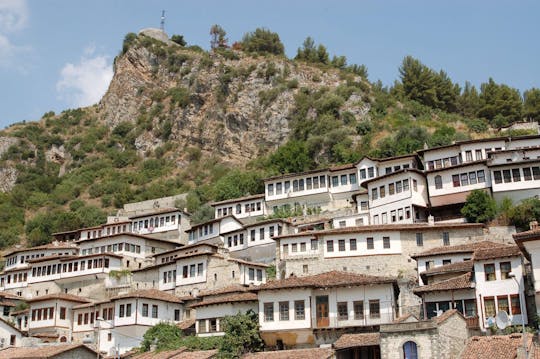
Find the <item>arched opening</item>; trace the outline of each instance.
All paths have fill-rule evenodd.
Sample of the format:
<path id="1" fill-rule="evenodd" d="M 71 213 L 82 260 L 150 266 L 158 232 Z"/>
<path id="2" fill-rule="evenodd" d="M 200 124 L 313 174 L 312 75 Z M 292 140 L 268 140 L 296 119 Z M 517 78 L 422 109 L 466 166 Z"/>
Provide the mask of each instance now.
<path id="1" fill-rule="evenodd" d="M 60 342 L 63 343 L 67 342 L 67 338 L 65 336 L 61 336 L 63 337 L 60 337 Z"/>
<path id="2" fill-rule="evenodd" d="M 403 358 L 406 359 L 418 359 L 417 346 L 415 342 L 411 341 L 408 341 L 403 344 Z"/>

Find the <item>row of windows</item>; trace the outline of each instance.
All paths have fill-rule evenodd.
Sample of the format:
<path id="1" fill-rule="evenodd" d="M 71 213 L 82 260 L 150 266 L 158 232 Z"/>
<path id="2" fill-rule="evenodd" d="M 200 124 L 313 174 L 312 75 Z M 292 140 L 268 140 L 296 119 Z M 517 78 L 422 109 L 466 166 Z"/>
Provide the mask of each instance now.
<path id="1" fill-rule="evenodd" d="M 255 274 L 258 282 L 263 280 L 263 276 L 262 269 L 258 269 L 250 268 L 248 270 L 248 276 L 250 281 L 254 281 L 255 279 Z"/>
<path id="2" fill-rule="evenodd" d="M 337 302 L 338 321 L 343 321 L 351 319 L 358 320 L 362 320 L 365 318 L 364 307 L 364 301 L 353 301 L 353 318 L 349 318 L 349 311 L 348 302 Z M 374 319 L 380 318 L 380 300 L 369 300 L 369 318 Z"/>
<path id="3" fill-rule="evenodd" d="M 438 169 L 456 165 L 460 163 L 461 163 L 460 157 L 456 155 L 457 156 L 453 156 L 435 160 L 433 161 L 428 161 L 426 164 L 426 168 L 429 170 Z"/>
<path id="4" fill-rule="evenodd" d="M 175 283 L 176 281 L 176 270 L 169 270 L 171 271 L 167 271 L 163 272 L 163 283 Z"/>
<path id="5" fill-rule="evenodd" d="M 34 254 L 23 256 L 25 255 L 19 256 L 21 257 L 15 256 L 11 257 L 6 260 L 6 266 L 10 266 L 16 264 L 17 260 L 17 258 L 20 258 L 20 262 L 21 264 L 26 262 L 31 259 L 40 258 L 45 256 L 45 253 L 37 253 L 39 254 Z M 65 253 L 60 252 L 58 253 L 50 253 L 46 255 L 51 255 L 55 254 L 59 256 L 66 255 L 70 255 L 74 253 L 64 252 Z"/>
<path id="6" fill-rule="evenodd" d="M 322 176 L 309 177 L 297 180 L 292 180 L 292 191 L 295 192 L 314 189 L 325 188 L 326 186 L 326 176 L 322 175 Z M 275 194 L 279 195 L 283 193 L 286 194 L 290 192 L 291 188 L 291 181 L 286 181 L 282 182 L 278 182 L 274 184 L 267 184 L 267 191 L 269 196 L 274 196 L 274 187 L 275 189 Z"/>
<path id="7" fill-rule="evenodd" d="M 452 301 L 441 301 L 439 302 L 426 302 L 426 306 L 427 320 L 437 316 L 440 313 L 448 311 L 451 307 Z M 476 316 L 476 303 L 475 299 L 471 299 L 459 300 L 454 299 L 453 301 L 456 309 L 460 312 L 467 317 L 471 317 Z"/>
<path id="8" fill-rule="evenodd" d="M 299 243 L 291 243 L 290 245 L 291 253 L 303 252 L 307 252 L 307 242 L 301 242 Z M 311 251 L 317 251 L 318 249 L 318 240 L 314 239 L 313 238 L 310 242 L 310 247 Z M 283 244 L 282 246 L 282 250 L 284 254 L 288 254 L 289 252 L 289 244 Z"/>
<path id="9" fill-rule="evenodd" d="M 467 186 L 479 183 L 485 183 L 485 174 L 484 170 L 477 170 L 479 171 L 474 171 L 458 174 L 452 175 L 452 179 L 453 187 Z M 437 175 L 434 179 L 435 183 L 435 189 L 442 189 L 443 185 L 441 176 Z"/>
<path id="10" fill-rule="evenodd" d="M 484 306 L 485 314 L 486 318 L 495 317 L 497 312 L 504 311 L 511 315 L 521 314 L 520 299 L 518 293 L 510 296 L 506 295 L 493 297 L 484 297 Z"/>
<path id="11" fill-rule="evenodd" d="M 86 255 L 104 253 L 129 252 L 136 253 L 141 253 L 141 247 L 142 246 L 128 243 L 116 243 L 110 245 L 91 248 L 86 249 L 82 249 L 81 254 Z M 152 253 L 155 253 L 155 247 L 152 247 Z"/>
<path id="12" fill-rule="evenodd" d="M 484 268 L 485 280 L 488 281 L 493 281 L 497 280 L 496 275 L 496 268 L 495 263 L 484 264 Z M 499 262 L 500 278 L 501 280 L 508 279 L 511 277 L 509 275 L 511 271 L 512 270 L 510 262 L 501 262 L 500 264 Z"/>
<path id="13" fill-rule="evenodd" d="M 240 246 L 244 245 L 244 233 L 238 233 L 240 234 L 235 234 L 227 237 L 227 247 L 231 247 L 240 245 Z M 273 238 L 276 233 L 276 226 L 268 226 L 268 238 Z M 257 231 L 255 229 L 251 229 L 249 235 L 249 240 L 253 243 L 256 239 L 256 235 Z M 265 240 L 265 228 L 259 228 L 259 240 Z M 282 226 L 277 226 L 277 234 L 280 235 L 282 234 Z"/>
<path id="14" fill-rule="evenodd" d="M 145 303 L 143 303 L 142 306 L 142 311 L 141 313 L 142 317 L 148 317 L 149 315 L 149 304 Z M 151 317 L 154 318 L 158 318 L 158 306 L 156 305 L 152 305 L 151 308 Z"/>
<path id="15" fill-rule="evenodd" d="M 199 326 L 198 324 L 198 329 L 199 333 L 210 333 L 217 332 L 218 326 L 217 328 L 218 319 L 216 318 L 212 318 L 210 319 L 202 319 L 198 320 Z M 208 324 L 207 326 L 207 322 L 208 320 Z"/>
<path id="16" fill-rule="evenodd" d="M 32 321 L 48 320 L 52 320 L 54 316 L 54 307 L 47 307 L 49 308 L 45 308 L 33 309 L 31 315 Z M 59 314 L 59 319 L 64 320 L 66 319 L 66 307 L 60 307 Z"/>
<path id="17" fill-rule="evenodd" d="M 258 201 L 259 202 L 246 203 L 244 206 L 244 212 L 247 213 L 258 211 L 261 211 L 262 207 L 262 202 Z M 233 214 L 233 207 L 231 206 L 232 207 L 218 208 L 217 211 L 218 217 L 226 216 L 232 214 Z M 242 212 L 242 206 L 241 204 L 237 204 L 235 210 L 235 214 L 241 214 Z"/>
<path id="18" fill-rule="evenodd" d="M 213 223 L 199 227 L 198 232 L 200 237 L 201 236 L 205 236 L 211 234 L 213 234 L 214 228 L 214 227 Z"/>
<path id="19" fill-rule="evenodd" d="M 108 226 L 102 230 L 103 229 L 88 231 L 88 238 L 98 238 L 102 236 L 102 231 L 104 231 L 107 236 L 112 234 L 113 235 L 117 233 L 125 233 L 127 230 L 127 224 L 122 225 Z"/>
<path id="20" fill-rule="evenodd" d="M 109 268 L 109 258 L 96 258 L 98 259 L 93 259 L 79 261 L 75 262 L 54 264 L 45 266 L 36 267 L 32 268 L 32 276 L 35 277 L 45 276 L 71 272 L 82 271 L 87 269 L 98 268 Z"/>
<path id="21" fill-rule="evenodd" d="M 407 191 L 409 191 L 409 179 L 405 179 L 389 184 L 388 187 L 388 195 L 392 195 Z M 379 187 L 372 188 L 371 193 L 372 200 L 376 200 L 379 198 L 384 198 L 386 195 L 386 191 L 387 185 L 383 185 Z M 413 190 L 416 191 L 418 190 L 417 185 L 417 180 L 413 178 Z"/>
<path id="22" fill-rule="evenodd" d="M 332 176 L 332 187 L 344 186 L 348 184 L 352 185 L 357 183 L 356 173 L 352 173 L 348 175 L 347 174 L 343 174 L 339 176 L 338 175 Z"/>
<path id="23" fill-rule="evenodd" d="M 385 174 L 390 174 L 390 173 L 398 171 L 403 168 L 404 169 L 406 169 L 410 167 L 410 165 L 408 164 L 403 164 L 403 166 L 399 165 L 396 165 L 392 167 L 385 167 Z"/>
<path id="24" fill-rule="evenodd" d="M 337 249 L 340 252 L 346 252 L 346 239 L 341 239 L 337 241 L 338 245 Z M 357 239 L 352 238 L 348 240 L 349 242 L 349 250 L 354 251 L 358 250 Z M 374 249 L 374 237 L 366 237 L 366 249 L 370 250 Z M 334 252 L 334 240 L 326 240 L 326 252 L 330 253 Z M 388 249 L 390 248 L 390 237 L 382 237 L 383 248 Z"/>
<path id="25" fill-rule="evenodd" d="M 130 317 L 132 312 L 132 305 L 130 304 L 122 304 L 120 305 L 119 306 L 119 317 L 121 318 L 126 317 Z"/>
<path id="26" fill-rule="evenodd" d="M 77 324 L 80 325 L 94 324 L 94 319 L 98 317 L 98 312 L 96 311 L 95 313 L 92 311 L 93 312 L 79 313 L 77 319 Z"/>
<path id="27" fill-rule="evenodd" d="M 204 267 L 204 263 L 197 263 L 199 264 L 184 265 L 182 271 L 182 276 L 183 278 L 203 276 Z"/>
<path id="28" fill-rule="evenodd" d="M 305 320 L 305 300 L 298 300 L 293 302 L 294 308 L 294 320 Z M 279 309 L 279 321 L 286 321 L 290 320 L 290 316 L 289 309 L 290 301 L 283 301 L 278 303 Z M 264 317 L 266 322 L 270 322 L 274 321 L 274 302 L 264 303 Z"/>
<path id="29" fill-rule="evenodd" d="M 16 273 L 12 275 L 8 275 L 0 279 L 0 285 L 3 286 L 4 286 L 4 281 L 6 281 L 8 285 L 9 284 L 10 284 L 12 279 L 13 279 L 13 283 L 22 282 L 26 282 L 27 280 L 27 272 L 23 272 L 19 273 Z"/>
<path id="30" fill-rule="evenodd" d="M 370 167 L 366 169 L 360 169 L 359 174 L 360 172 L 360 178 L 362 179 L 371 178 L 375 177 L 375 167 Z"/>
<path id="31" fill-rule="evenodd" d="M 411 209 L 410 205 L 405 207 L 390 211 L 390 223 L 393 223 L 405 220 L 411 218 Z M 383 212 L 380 216 L 381 224 L 385 224 L 389 223 L 388 218 L 388 212 Z M 373 215 L 373 224 L 379 224 L 379 215 Z M 416 214 L 419 215 L 419 213 Z"/>
<path id="32" fill-rule="evenodd" d="M 540 167 L 535 167 L 529 168 L 521 168 L 523 169 L 517 168 L 509 169 L 500 171 L 500 170 L 493 172 L 494 176 L 494 181 L 497 185 L 503 182 L 505 183 L 516 182 L 520 182 L 522 177 L 524 181 L 536 180 L 540 180 Z"/>
<path id="33" fill-rule="evenodd" d="M 133 222 L 133 230 L 144 229 L 149 229 L 153 230 L 155 228 L 177 224 L 176 223 L 177 214 L 159 217 L 155 217 L 148 219 L 136 221 Z"/>

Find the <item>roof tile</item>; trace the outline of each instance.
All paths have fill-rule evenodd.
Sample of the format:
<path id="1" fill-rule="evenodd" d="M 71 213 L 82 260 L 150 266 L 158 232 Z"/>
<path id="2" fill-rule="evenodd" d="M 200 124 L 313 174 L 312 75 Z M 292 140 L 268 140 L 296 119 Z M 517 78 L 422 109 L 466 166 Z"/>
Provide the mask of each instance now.
<path id="1" fill-rule="evenodd" d="M 340 336 L 338 340 L 334 344 L 334 348 L 339 350 L 349 348 L 367 346 L 378 346 L 380 342 L 380 333 L 359 333 L 357 334 L 344 334 Z"/>

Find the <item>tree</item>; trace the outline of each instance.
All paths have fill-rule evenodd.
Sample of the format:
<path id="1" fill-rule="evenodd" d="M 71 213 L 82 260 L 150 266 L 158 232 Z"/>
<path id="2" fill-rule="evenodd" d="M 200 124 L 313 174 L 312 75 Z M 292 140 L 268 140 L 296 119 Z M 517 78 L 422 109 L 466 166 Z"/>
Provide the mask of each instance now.
<path id="1" fill-rule="evenodd" d="M 476 87 L 467 81 L 460 95 L 457 99 L 457 109 L 460 114 L 466 117 L 475 117 L 478 111 L 480 105 L 479 100 L 479 95 Z"/>
<path id="2" fill-rule="evenodd" d="M 404 95 L 410 99 L 431 107 L 435 107 L 437 100 L 437 96 L 435 86 L 435 77 L 432 71 L 418 60 L 410 56 L 406 56 L 403 61 L 399 71 L 403 87 Z"/>
<path id="3" fill-rule="evenodd" d="M 237 358 L 247 353 L 260 351 L 263 349 L 264 345 L 259 332 L 258 315 L 250 309 L 245 314 L 239 313 L 233 316 L 225 316 L 220 323 L 225 333 L 218 352 L 224 357 L 229 358 Z"/>
<path id="4" fill-rule="evenodd" d="M 187 44 L 183 36 L 184 35 L 182 35 L 175 34 L 171 36 L 171 41 L 172 41 L 179 45 L 183 47 Z"/>
<path id="5" fill-rule="evenodd" d="M 523 113 L 524 117 L 528 120 L 535 121 L 540 121 L 540 88 L 532 88 L 524 92 L 524 98 Z"/>
<path id="6" fill-rule="evenodd" d="M 265 54 L 284 55 L 284 46 L 281 41 L 278 34 L 270 31 L 270 30 L 262 28 L 258 28 L 253 32 L 247 33 L 243 36 L 242 43 L 242 48 L 244 51 L 252 53 Z"/>
<path id="7" fill-rule="evenodd" d="M 181 346 L 180 342 L 181 342 L 182 333 L 181 329 L 174 325 L 166 323 L 159 323 L 147 330 L 143 337 L 143 341 L 141 343 L 141 347 L 142 351 L 149 351 L 152 345 L 156 345 L 156 351 L 169 350 L 177 349 Z"/>
<path id="8" fill-rule="evenodd" d="M 269 158 L 269 166 L 279 173 L 292 173 L 305 171 L 314 167 L 314 162 L 312 156 L 311 157 L 305 142 L 301 141 L 290 140 L 285 144 L 279 147 Z"/>
<path id="9" fill-rule="evenodd" d="M 211 27 L 210 31 L 211 39 L 210 43 L 211 45 L 211 49 L 221 48 L 225 48 L 229 46 L 227 45 L 228 39 L 224 36 L 226 36 L 226 31 L 219 25 L 215 24 Z"/>
<path id="10" fill-rule="evenodd" d="M 466 218 L 468 222 L 481 223 L 485 223 L 491 220 L 496 217 L 497 211 L 497 205 L 494 199 L 486 192 L 482 190 L 478 189 L 474 190 L 467 196 L 465 205 L 461 208 L 461 214 Z"/>
<path id="11" fill-rule="evenodd" d="M 524 200 L 519 204 L 509 210 L 509 217 L 510 223 L 514 225 L 518 228 L 522 230 L 527 230 L 529 227 L 529 223 L 533 221 L 540 221 L 540 199 L 534 198 L 530 198 Z"/>
<path id="12" fill-rule="evenodd" d="M 518 121 L 521 119 L 522 100 L 518 90 L 503 84 L 497 84 L 491 77 L 487 83 L 482 83 L 481 85 L 479 99 L 480 104 L 477 115 L 486 119 L 493 125 L 499 126 Z M 495 120 L 498 115 L 497 122 Z"/>

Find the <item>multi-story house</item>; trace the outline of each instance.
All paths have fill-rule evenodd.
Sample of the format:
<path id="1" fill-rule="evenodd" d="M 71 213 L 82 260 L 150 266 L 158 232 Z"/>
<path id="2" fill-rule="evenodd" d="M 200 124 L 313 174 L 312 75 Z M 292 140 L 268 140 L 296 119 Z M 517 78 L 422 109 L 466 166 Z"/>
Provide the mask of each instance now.
<path id="1" fill-rule="evenodd" d="M 220 233 L 225 233 L 237 230 L 241 230 L 243 227 L 243 223 L 232 214 L 227 215 L 201 223 L 194 225 L 187 231 L 188 235 L 188 241 L 189 245 L 198 243 L 219 244 L 223 244 L 223 237 Z"/>
<path id="2" fill-rule="evenodd" d="M 261 335 L 267 346 L 278 347 L 293 347 L 312 346 L 332 342 L 347 331 L 377 331 L 380 325 L 394 322 L 396 310 L 396 297 L 399 292 L 395 278 L 373 276 L 346 272 L 333 271 L 310 276 L 298 277 L 294 276 L 279 280 L 271 281 L 257 288 L 259 304 L 258 310 Z"/>
<path id="3" fill-rule="evenodd" d="M 133 233 L 170 241 L 182 244 L 187 244 L 187 236 L 186 232 L 190 227 L 190 216 L 183 211 L 175 208 L 166 208 L 129 216 L 131 223 L 131 229 Z"/>
<path id="4" fill-rule="evenodd" d="M 214 216 L 216 219 L 230 215 L 233 215 L 237 218 L 250 218 L 263 216 L 267 214 L 264 200 L 265 196 L 264 194 L 257 194 L 238 198 L 209 203 L 215 210 L 215 214 Z"/>
<path id="5" fill-rule="evenodd" d="M 538 226 L 538 222 L 534 221 L 530 223 L 530 230 L 518 233 L 513 236 L 516 243 L 524 255 L 528 260 L 532 269 L 531 281 L 535 290 L 535 300 L 537 315 L 540 315 L 540 227 Z"/>
<path id="6" fill-rule="evenodd" d="M 423 306 L 423 317 L 428 318 L 436 316 L 450 309 L 457 309 L 467 317 L 472 318 L 479 317 L 478 325 L 481 330 L 485 330 L 495 324 L 495 315 L 502 310 L 508 314 L 512 325 L 518 325 L 522 323 L 522 317 L 527 324 L 524 288 L 524 277 L 522 271 L 522 257 L 517 246 L 503 244 L 486 241 L 471 245 L 464 245 L 430 250 L 416 255 L 420 277 L 420 286 L 413 291 L 422 298 Z"/>
<path id="7" fill-rule="evenodd" d="M 212 290 L 222 288 L 232 284 L 249 285 L 257 285 L 266 282 L 266 269 L 268 265 L 262 263 L 245 261 L 240 259 L 232 258 L 226 250 L 210 244 L 195 244 L 155 255 L 155 265 L 133 271 L 133 285 L 140 289 L 153 288 L 183 296 L 188 295 L 197 296 L 201 290 Z"/>
<path id="8" fill-rule="evenodd" d="M 189 307 L 196 310 L 196 332 L 198 336 L 208 336 L 225 335 L 220 321 L 226 316 L 232 316 L 241 313 L 246 313 L 250 311 L 254 313 L 258 313 L 258 305 L 257 294 L 252 291 L 253 287 L 248 287 L 240 285 L 232 285 L 224 288 L 212 291 L 201 292 L 199 296 L 200 300 Z"/>

